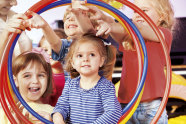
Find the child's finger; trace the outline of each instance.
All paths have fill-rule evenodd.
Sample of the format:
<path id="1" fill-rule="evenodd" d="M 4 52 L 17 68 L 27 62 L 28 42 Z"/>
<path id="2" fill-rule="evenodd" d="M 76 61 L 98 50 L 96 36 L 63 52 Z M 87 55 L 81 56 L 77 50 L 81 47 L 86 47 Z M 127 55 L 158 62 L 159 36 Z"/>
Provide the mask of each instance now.
<path id="1" fill-rule="evenodd" d="M 100 20 L 101 18 L 102 17 L 98 14 L 97 14 L 90 16 L 90 19 L 93 20 Z"/>
<path id="2" fill-rule="evenodd" d="M 19 107 L 21 104 L 21 102 L 19 100 L 16 105 Z"/>
<path id="3" fill-rule="evenodd" d="M 111 29 L 109 28 L 105 31 L 105 35 L 108 35 L 111 31 Z"/>
<path id="4" fill-rule="evenodd" d="M 97 20 L 97 23 L 100 24 L 104 23 L 104 21 L 102 20 Z"/>
<path id="5" fill-rule="evenodd" d="M 26 109 L 25 116 L 28 120 L 29 118 L 29 113 Z"/>
<path id="6" fill-rule="evenodd" d="M 72 8 L 75 9 L 80 9 L 88 11 L 89 9 L 89 8 L 85 6 L 86 2 L 85 0 L 72 0 Z"/>
<path id="7" fill-rule="evenodd" d="M 36 15 L 38 15 L 34 12 L 29 10 L 27 11 L 26 11 L 25 15 L 26 13 L 26 17 L 27 16 L 30 18 Z"/>
<path id="8" fill-rule="evenodd" d="M 18 33 L 19 35 L 22 31 L 18 29 L 13 28 L 9 28 L 8 31 L 14 33 Z"/>
<path id="9" fill-rule="evenodd" d="M 22 114 L 24 107 L 24 106 L 20 106 L 19 109 Z"/>
<path id="10" fill-rule="evenodd" d="M 90 12 L 94 14 L 99 12 L 100 11 L 97 7 L 93 6 L 86 6 L 88 7 Z"/>
<path id="11" fill-rule="evenodd" d="M 15 18 L 20 19 L 24 19 L 24 20 L 29 18 L 24 14 L 18 13 L 19 14 L 15 14 L 14 16 L 11 17 L 15 19 Z"/>
<path id="12" fill-rule="evenodd" d="M 104 34 L 105 31 L 101 28 L 97 31 L 96 36 L 100 36 Z"/>
<path id="13" fill-rule="evenodd" d="M 13 23 L 9 25 L 8 28 L 13 28 L 18 29 L 24 31 L 25 30 L 25 26 L 24 26 L 21 24 L 17 23 Z"/>

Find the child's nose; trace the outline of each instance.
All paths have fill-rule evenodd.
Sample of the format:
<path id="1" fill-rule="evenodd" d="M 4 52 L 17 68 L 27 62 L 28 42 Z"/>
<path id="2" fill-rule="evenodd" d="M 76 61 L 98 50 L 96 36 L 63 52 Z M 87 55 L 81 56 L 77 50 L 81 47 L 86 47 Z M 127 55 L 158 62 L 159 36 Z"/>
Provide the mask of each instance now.
<path id="1" fill-rule="evenodd" d="M 17 5 L 17 0 L 10 0 L 10 5 L 15 6 Z"/>
<path id="2" fill-rule="evenodd" d="M 84 62 L 90 61 L 89 60 L 88 56 L 84 56 L 83 59 Z"/>
<path id="3" fill-rule="evenodd" d="M 33 76 L 32 79 L 32 83 L 38 83 L 38 81 L 39 81 L 37 76 Z"/>
<path id="4" fill-rule="evenodd" d="M 68 20 L 73 21 L 75 20 L 74 17 L 69 17 L 71 18 Z"/>

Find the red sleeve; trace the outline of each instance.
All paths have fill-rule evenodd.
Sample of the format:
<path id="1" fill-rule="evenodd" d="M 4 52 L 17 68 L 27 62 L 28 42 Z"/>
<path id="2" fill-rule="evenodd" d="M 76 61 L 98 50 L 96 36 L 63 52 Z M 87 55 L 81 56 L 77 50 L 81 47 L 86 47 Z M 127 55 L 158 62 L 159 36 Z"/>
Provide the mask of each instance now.
<path id="1" fill-rule="evenodd" d="M 169 52 L 170 53 L 172 41 L 172 34 L 170 30 L 162 27 L 158 28 L 161 30 L 164 35 L 165 39 L 165 41 L 167 45 Z"/>

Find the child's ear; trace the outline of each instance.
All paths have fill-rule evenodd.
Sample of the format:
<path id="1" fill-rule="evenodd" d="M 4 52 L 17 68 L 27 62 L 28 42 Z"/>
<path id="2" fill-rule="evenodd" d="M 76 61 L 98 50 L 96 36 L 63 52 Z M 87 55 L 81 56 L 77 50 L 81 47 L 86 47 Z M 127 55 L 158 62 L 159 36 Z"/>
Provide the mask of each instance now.
<path id="1" fill-rule="evenodd" d="M 18 81 L 16 77 L 16 76 L 13 75 L 13 78 L 17 88 L 18 87 L 19 87 Z"/>
<path id="2" fill-rule="evenodd" d="M 159 20 L 157 21 L 161 22 L 166 19 L 164 18 L 167 18 L 167 14 L 161 14 Z"/>
<path id="3" fill-rule="evenodd" d="M 71 64 L 74 69 L 75 69 L 75 66 L 73 61 L 71 61 Z"/>
<path id="4" fill-rule="evenodd" d="M 101 57 L 101 58 L 100 62 L 101 60 L 99 67 L 102 67 L 105 61 L 105 57 Z"/>

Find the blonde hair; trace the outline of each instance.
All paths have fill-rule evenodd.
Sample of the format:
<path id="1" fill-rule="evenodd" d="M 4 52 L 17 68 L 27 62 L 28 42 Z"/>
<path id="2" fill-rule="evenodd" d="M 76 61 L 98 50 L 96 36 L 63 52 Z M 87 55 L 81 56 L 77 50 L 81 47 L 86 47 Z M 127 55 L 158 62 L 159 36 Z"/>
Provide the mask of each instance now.
<path id="1" fill-rule="evenodd" d="M 65 68 L 67 72 L 70 72 L 71 78 L 75 78 L 75 77 L 79 76 L 79 73 L 73 68 L 71 62 L 72 64 L 72 59 L 75 52 L 77 47 L 84 43 L 90 42 L 91 43 L 98 48 L 98 51 L 101 57 L 104 57 L 105 59 L 103 66 L 99 68 L 99 71 L 103 74 L 101 75 L 105 77 L 109 80 L 113 79 L 112 78 L 112 74 L 116 59 L 116 48 L 111 45 L 107 45 L 105 46 L 101 38 L 97 37 L 93 35 L 88 34 L 83 36 L 77 40 L 72 42 L 71 47 L 70 45 L 69 51 L 65 59 L 66 64 Z"/>
<path id="2" fill-rule="evenodd" d="M 172 6 L 170 2 L 170 0 L 145 0 L 150 3 L 155 10 L 159 15 L 159 16 L 163 16 L 162 20 L 161 21 L 159 26 L 158 24 L 158 26 L 166 28 L 170 30 L 174 29 L 173 28 L 173 26 L 175 21 L 174 16 L 174 12 Z M 129 36 L 125 38 L 122 44 L 125 50 L 135 50 L 133 41 L 131 40 L 130 36 Z"/>
<path id="3" fill-rule="evenodd" d="M 172 6 L 170 2 L 170 0 L 148 0 L 148 2 L 150 2 L 153 7 L 157 12 L 159 15 L 163 15 L 164 17 L 162 21 L 161 21 L 159 26 L 170 29 L 172 29 L 174 22 L 174 12 Z"/>
<path id="4" fill-rule="evenodd" d="M 13 60 L 12 67 L 12 71 L 14 76 L 17 76 L 20 71 L 24 69 L 28 66 L 28 64 L 32 62 L 32 63 L 36 62 L 41 64 L 46 72 L 47 74 L 48 79 L 47 80 L 47 88 L 45 92 L 42 96 L 42 97 L 46 97 L 51 94 L 52 94 L 53 89 L 52 80 L 52 71 L 50 63 L 47 63 L 43 56 L 43 55 L 36 53 L 28 52 L 30 53 L 23 53 L 21 54 Z"/>

